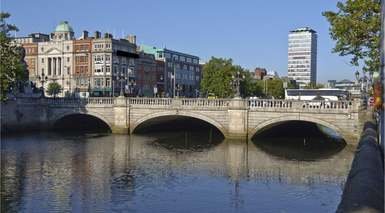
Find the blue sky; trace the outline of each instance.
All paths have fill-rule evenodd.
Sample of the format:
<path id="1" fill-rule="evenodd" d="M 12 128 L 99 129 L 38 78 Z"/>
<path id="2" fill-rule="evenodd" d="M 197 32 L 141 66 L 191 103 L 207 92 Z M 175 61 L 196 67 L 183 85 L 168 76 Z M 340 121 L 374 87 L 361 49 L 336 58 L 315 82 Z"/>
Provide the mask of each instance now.
<path id="1" fill-rule="evenodd" d="M 50 33 L 61 20 L 68 20 L 75 31 L 76 37 L 80 36 L 82 30 L 87 30 L 91 33 L 96 30 L 113 32 L 114 37 L 121 37 L 128 34 L 136 34 L 138 44 L 145 44 L 172 49 L 197 55 L 204 60 L 208 60 L 211 56 L 232 58 L 235 63 L 249 69 L 257 67 L 262 67 L 276 71 L 282 76 L 287 75 L 287 35 L 290 30 L 300 27 L 309 26 L 318 32 L 318 61 L 317 82 L 325 82 L 329 79 L 353 79 L 356 68 L 349 65 L 349 58 L 339 56 L 331 51 L 334 45 L 329 35 L 329 24 L 321 14 L 324 10 L 336 10 L 336 0 L 289 0 L 272 1 L 262 0 L 192 0 L 188 1 L 178 0 L 113 0 L 109 1 L 93 0 L 68 0 L 62 1 L 32 0 L 1 0 L 1 7 L 3 11 L 10 12 L 12 16 L 8 21 L 17 25 L 20 29 L 17 36 L 23 36 L 33 32 L 39 32 Z"/>

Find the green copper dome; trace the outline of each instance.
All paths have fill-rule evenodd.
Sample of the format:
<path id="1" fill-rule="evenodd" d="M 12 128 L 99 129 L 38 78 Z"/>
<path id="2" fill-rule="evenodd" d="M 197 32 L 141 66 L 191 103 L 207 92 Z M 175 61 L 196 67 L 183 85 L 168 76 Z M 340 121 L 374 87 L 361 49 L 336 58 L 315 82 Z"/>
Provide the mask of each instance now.
<path id="1" fill-rule="evenodd" d="M 69 25 L 67 21 L 63 21 L 59 23 L 60 24 L 56 26 L 55 31 L 56 32 L 73 32 L 73 30 L 71 26 Z"/>

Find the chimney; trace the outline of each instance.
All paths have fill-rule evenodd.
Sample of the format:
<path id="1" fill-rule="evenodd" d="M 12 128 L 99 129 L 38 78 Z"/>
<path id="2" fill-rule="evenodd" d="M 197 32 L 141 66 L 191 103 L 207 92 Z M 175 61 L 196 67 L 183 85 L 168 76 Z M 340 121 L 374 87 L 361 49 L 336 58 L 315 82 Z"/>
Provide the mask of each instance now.
<path id="1" fill-rule="evenodd" d="M 88 31 L 84 30 L 82 33 L 82 39 L 87 39 L 88 37 L 88 33 L 89 35 Z"/>
<path id="2" fill-rule="evenodd" d="M 136 44 L 136 35 L 128 35 L 127 40 L 131 43 Z"/>
<path id="3" fill-rule="evenodd" d="M 108 33 L 104 33 L 104 38 L 112 38 L 112 34 Z"/>
<path id="4" fill-rule="evenodd" d="M 97 31 L 95 31 L 95 36 L 93 36 L 97 39 L 99 39 L 101 36 L 101 32 Z"/>

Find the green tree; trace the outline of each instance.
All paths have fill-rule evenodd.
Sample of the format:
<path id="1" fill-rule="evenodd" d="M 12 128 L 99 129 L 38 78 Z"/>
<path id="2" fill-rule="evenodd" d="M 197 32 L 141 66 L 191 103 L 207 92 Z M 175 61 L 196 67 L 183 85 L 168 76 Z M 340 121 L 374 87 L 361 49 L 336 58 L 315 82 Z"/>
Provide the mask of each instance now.
<path id="1" fill-rule="evenodd" d="M 262 89 L 263 91 L 263 85 L 259 84 L 258 85 L 258 81 L 252 78 L 251 73 L 247 71 L 244 71 L 243 74 L 245 77 L 243 81 L 241 83 L 241 93 L 244 97 L 261 96 L 263 95 Z"/>
<path id="2" fill-rule="evenodd" d="M 213 57 L 203 66 L 203 76 L 201 82 L 201 91 L 206 94 L 213 93 L 218 97 L 223 98 L 228 97 L 233 95 L 234 93 L 232 86 L 231 87 L 232 76 L 238 68 L 232 65 L 232 59 L 228 59 L 218 58 Z"/>
<path id="3" fill-rule="evenodd" d="M 56 82 L 52 82 L 48 84 L 47 93 L 48 95 L 56 97 L 56 95 L 60 93 L 62 90 L 62 89 L 61 85 Z"/>
<path id="4" fill-rule="evenodd" d="M 9 13 L 0 12 L 0 17 L 0 72 L 0 98 L 2 101 L 6 100 L 8 92 L 15 90 L 26 81 L 26 76 L 27 78 L 24 62 L 23 64 L 24 53 L 21 47 L 16 46 L 10 39 L 9 34 L 12 31 L 18 31 L 17 27 L 6 23 L 6 19 L 10 17 Z"/>
<path id="5" fill-rule="evenodd" d="M 323 12 L 323 16 L 325 16 L 330 23 L 330 34 L 332 39 L 336 40 L 336 44 L 332 52 L 338 53 L 342 56 L 352 55 L 351 64 L 358 67 L 363 61 L 363 70 L 371 72 L 379 70 L 380 60 L 379 62 L 380 32 L 381 25 L 380 16 L 380 0 L 347 0 L 344 2 L 338 2 L 337 4 L 338 12 L 329 11 Z"/>
<path id="6" fill-rule="evenodd" d="M 304 89 L 317 89 L 324 88 L 324 85 L 322 84 L 308 83 L 310 84 L 305 85 Z"/>
<path id="7" fill-rule="evenodd" d="M 266 83 L 267 91 L 266 97 L 272 97 L 280 99 L 284 98 L 284 94 L 283 81 L 280 79 L 267 79 L 265 83 Z"/>

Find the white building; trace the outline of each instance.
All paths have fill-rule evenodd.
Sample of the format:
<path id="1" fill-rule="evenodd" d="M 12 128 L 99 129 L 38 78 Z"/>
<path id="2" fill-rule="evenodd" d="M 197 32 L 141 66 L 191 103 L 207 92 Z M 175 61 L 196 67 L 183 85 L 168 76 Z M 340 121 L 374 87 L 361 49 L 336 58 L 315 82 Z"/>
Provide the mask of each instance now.
<path id="1" fill-rule="evenodd" d="M 304 87 L 307 84 L 311 83 L 316 84 L 317 60 L 317 32 L 307 27 L 304 28 L 299 28 L 295 30 L 290 31 L 288 38 L 288 75 L 289 79 L 295 80 L 299 84 L 300 88 Z"/>
<path id="2" fill-rule="evenodd" d="M 64 21 L 59 24 L 51 35 L 51 40 L 44 42 L 38 42 L 38 56 L 37 63 L 38 71 L 37 69 L 38 76 L 47 76 L 48 80 L 44 86 L 47 90 L 48 83 L 54 81 L 60 84 L 63 88 L 63 92 L 59 95 L 63 96 L 65 92 L 70 91 L 73 84 L 71 77 L 73 66 L 73 48 L 74 32 L 68 23 Z"/>

